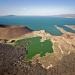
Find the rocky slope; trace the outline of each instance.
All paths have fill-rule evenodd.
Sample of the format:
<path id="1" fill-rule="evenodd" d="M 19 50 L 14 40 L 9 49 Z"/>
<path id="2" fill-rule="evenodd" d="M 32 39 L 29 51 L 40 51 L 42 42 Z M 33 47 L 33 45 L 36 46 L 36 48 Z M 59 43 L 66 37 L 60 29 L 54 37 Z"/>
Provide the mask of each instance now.
<path id="1" fill-rule="evenodd" d="M 33 65 L 30 61 L 26 61 L 25 59 L 26 49 L 25 49 L 22 47 L 18 48 L 20 47 L 16 47 L 6 44 L 0 44 L 0 75 L 41 75 L 39 74 L 43 75 L 41 74 L 46 75 L 47 73 L 46 69 L 43 68 L 40 63 L 34 64 Z"/>

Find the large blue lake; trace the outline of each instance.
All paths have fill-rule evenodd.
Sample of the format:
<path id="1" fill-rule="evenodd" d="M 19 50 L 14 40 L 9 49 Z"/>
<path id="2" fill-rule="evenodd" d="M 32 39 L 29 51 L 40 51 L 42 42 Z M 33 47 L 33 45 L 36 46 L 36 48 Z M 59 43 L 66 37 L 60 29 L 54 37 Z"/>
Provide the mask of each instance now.
<path id="1" fill-rule="evenodd" d="M 2 16 L 4 17 L 0 17 L 0 24 L 11 25 L 22 25 L 27 26 L 32 29 L 35 30 L 45 30 L 50 33 L 54 35 L 61 35 L 62 34 L 56 27 L 56 25 L 60 27 L 65 28 L 63 29 L 69 32 L 75 33 L 75 30 L 72 30 L 72 29 L 65 26 L 66 25 L 75 25 L 75 18 L 67 18 L 57 17 L 43 16 Z"/>

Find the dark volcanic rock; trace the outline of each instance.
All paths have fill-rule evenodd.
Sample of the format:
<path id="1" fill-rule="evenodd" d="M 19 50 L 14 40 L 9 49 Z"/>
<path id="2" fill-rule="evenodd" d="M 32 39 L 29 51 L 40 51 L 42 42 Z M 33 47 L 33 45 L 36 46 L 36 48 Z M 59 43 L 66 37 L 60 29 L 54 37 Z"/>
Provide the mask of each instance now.
<path id="1" fill-rule="evenodd" d="M 7 44 L 0 44 L 0 75 L 47 75 L 46 69 L 45 69 L 41 66 L 42 65 L 38 63 L 36 64 L 32 64 L 32 62 L 30 61 L 26 61 L 25 58 L 26 50 L 23 48 L 19 47 L 17 48 Z"/>
<path id="2" fill-rule="evenodd" d="M 20 61 L 24 59 L 25 57 L 25 49 L 23 48 L 16 48 L 10 45 L 4 44 L 0 44 L 0 75 L 8 75 L 5 73 L 12 73 L 10 75 L 14 73 L 14 71 L 17 71 L 13 69 L 17 68 L 16 67 L 15 64 Z"/>

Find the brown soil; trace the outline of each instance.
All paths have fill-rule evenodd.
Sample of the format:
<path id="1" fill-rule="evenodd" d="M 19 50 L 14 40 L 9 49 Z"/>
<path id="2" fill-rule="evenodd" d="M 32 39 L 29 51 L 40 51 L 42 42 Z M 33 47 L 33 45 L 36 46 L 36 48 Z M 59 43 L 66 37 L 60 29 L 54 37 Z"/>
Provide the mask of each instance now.
<path id="1" fill-rule="evenodd" d="M 74 28 L 75 28 L 75 26 L 71 26 Z"/>
<path id="2" fill-rule="evenodd" d="M 4 25 L 0 25 L 0 39 L 9 39 L 16 38 L 28 33 L 32 32 L 32 30 L 27 27 L 21 26 L 12 26 Z"/>

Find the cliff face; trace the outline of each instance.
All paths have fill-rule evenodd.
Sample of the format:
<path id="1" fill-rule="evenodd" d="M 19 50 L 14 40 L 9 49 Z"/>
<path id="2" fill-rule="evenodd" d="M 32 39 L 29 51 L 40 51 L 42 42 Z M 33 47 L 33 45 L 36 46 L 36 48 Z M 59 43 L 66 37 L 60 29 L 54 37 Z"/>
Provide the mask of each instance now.
<path id="1" fill-rule="evenodd" d="M 9 39 L 16 38 L 28 33 L 32 32 L 32 30 L 27 27 L 19 26 L 12 26 L 4 25 L 0 25 L 0 39 Z"/>

